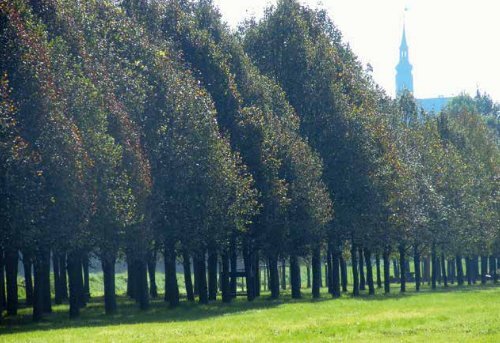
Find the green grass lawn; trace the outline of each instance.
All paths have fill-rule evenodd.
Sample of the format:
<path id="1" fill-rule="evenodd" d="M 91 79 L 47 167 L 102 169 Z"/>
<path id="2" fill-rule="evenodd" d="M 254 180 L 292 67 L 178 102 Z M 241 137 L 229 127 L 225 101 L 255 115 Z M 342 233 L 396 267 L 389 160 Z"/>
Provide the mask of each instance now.
<path id="1" fill-rule="evenodd" d="M 447 290 L 438 290 L 433 292 L 426 288 L 419 294 L 415 294 L 410 283 L 408 293 L 400 296 L 396 284 L 392 290 L 393 294 L 387 296 L 380 293 L 373 297 L 365 295 L 355 299 L 346 294 L 340 299 L 333 300 L 323 289 L 323 298 L 316 300 L 310 299 L 310 289 L 304 289 L 304 299 L 292 300 L 287 293 L 282 300 L 270 301 L 266 294 L 252 303 L 240 298 L 228 306 L 218 301 L 207 306 L 192 304 L 182 301 L 180 308 L 170 309 L 160 300 L 153 301 L 150 311 L 141 312 L 134 303 L 122 296 L 119 300 L 119 312 L 112 316 L 104 315 L 102 300 L 95 296 L 78 320 L 68 320 L 67 305 L 55 306 L 53 314 L 47 316 L 45 320 L 35 324 L 30 322 L 31 309 L 21 309 L 18 318 L 4 318 L 5 322 L 0 328 L 0 342 L 72 342 L 76 341 L 91 342 L 167 342 L 194 341 L 199 342 L 222 341 L 228 342 L 247 341 L 354 341 L 359 342 L 396 341 L 456 342 L 461 341 L 500 342 L 500 287 L 491 286 L 451 287 Z"/>

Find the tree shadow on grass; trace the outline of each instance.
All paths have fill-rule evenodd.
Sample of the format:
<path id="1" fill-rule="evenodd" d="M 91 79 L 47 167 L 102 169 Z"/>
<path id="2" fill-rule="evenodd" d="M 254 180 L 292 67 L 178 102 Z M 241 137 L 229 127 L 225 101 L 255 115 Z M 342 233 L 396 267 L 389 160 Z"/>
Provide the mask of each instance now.
<path id="1" fill-rule="evenodd" d="M 87 306 L 81 310 L 81 316 L 77 319 L 69 320 L 68 315 L 68 305 L 62 305 L 54 306 L 54 312 L 45 316 L 43 320 L 37 323 L 33 323 L 31 317 L 31 309 L 25 308 L 20 310 L 19 316 L 13 317 L 5 317 L 0 328 L 0 336 L 4 335 L 51 330 L 87 327 L 99 327 L 129 324 L 184 322 L 202 320 L 214 317 L 233 315 L 255 310 L 271 309 L 285 304 L 316 303 L 314 302 L 338 301 L 325 292 L 320 299 L 312 299 L 308 290 L 304 290 L 302 299 L 291 299 L 289 292 L 284 293 L 281 298 L 276 300 L 270 300 L 268 294 L 249 302 L 244 298 L 239 298 L 229 304 L 225 304 L 220 301 L 213 302 L 208 305 L 201 305 L 183 300 L 177 308 L 171 308 L 160 298 L 152 300 L 150 308 L 146 311 L 139 310 L 136 303 L 124 296 L 118 296 L 118 310 L 116 314 L 110 315 L 104 314 L 103 297 L 93 297 Z M 414 289 L 409 287 L 407 292 L 401 294 L 398 288 L 392 286 L 390 294 L 383 294 L 383 290 L 378 289 L 376 295 L 369 296 L 365 290 L 355 300 L 369 301 L 398 300 L 419 295 L 442 293 L 465 293 L 476 292 L 484 290 L 498 288 L 498 285 L 462 286 L 458 287 L 453 285 L 447 288 L 440 287 L 434 290 L 425 285 L 421 291 L 417 293 Z M 354 299 L 350 293 L 343 293 L 340 299 L 345 300 Z"/>

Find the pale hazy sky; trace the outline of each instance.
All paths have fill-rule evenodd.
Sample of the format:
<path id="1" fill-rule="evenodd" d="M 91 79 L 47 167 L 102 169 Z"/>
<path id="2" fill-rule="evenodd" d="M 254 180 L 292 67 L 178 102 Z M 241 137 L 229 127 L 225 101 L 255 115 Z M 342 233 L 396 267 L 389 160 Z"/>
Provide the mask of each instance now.
<path id="1" fill-rule="evenodd" d="M 393 96 L 395 88 L 395 67 L 397 63 L 404 16 L 405 18 L 410 60 L 413 65 L 414 89 L 417 98 L 458 95 L 462 90 L 473 95 L 477 87 L 489 93 L 496 101 L 500 101 L 500 0 L 312 0 L 302 0 L 301 2 L 315 8 L 325 8 L 342 32 L 345 39 L 363 63 L 371 63 L 375 80 Z M 226 20 L 232 28 L 245 18 L 254 15 L 259 19 L 265 7 L 270 4 L 275 4 L 277 0 L 213 0 Z"/>

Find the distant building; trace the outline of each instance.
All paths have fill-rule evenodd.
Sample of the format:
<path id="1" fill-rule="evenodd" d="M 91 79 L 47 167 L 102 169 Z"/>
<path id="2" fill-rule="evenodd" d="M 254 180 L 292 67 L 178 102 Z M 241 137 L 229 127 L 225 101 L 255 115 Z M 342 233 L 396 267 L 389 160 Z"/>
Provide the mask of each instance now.
<path id="1" fill-rule="evenodd" d="M 405 90 L 414 93 L 412 69 L 414 69 L 409 60 L 409 51 L 406 36 L 405 28 L 404 26 L 400 48 L 400 57 L 398 65 L 396 67 L 396 96 L 398 96 Z M 433 112 L 438 113 L 447 105 L 451 98 L 439 96 L 441 97 L 432 98 L 416 99 L 417 104 L 421 106 L 426 112 Z"/>

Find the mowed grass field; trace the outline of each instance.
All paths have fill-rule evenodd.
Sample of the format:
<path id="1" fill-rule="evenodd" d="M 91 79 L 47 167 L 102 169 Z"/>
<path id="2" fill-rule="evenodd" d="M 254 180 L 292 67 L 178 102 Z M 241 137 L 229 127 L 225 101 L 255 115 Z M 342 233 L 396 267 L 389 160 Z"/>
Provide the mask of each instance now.
<path id="1" fill-rule="evenodd" d="M 380 289 L 373 298 L 363 294 L 358 299 L 345 294 L 339 299 L 331 299 L 324 288 L 321 300 L 311 300 L 310 289 L 304 289 L 304 299 L 292 300 L 287 292 L 281 300 L 271 301 L 266 293 L 259 299 L 249 304 L 243 297 L 230 304 L 223 304 L 219 301 L 205 306 L 183 302 L 177 309 L 171 309 L 160 299 L 152 301 L 150 310 L 141 313 L 134 302 L 120 295 L 118 314 L 105 316 L 101 297 L 93 297 L 87 308 L 82 310 L 81 319 L 68 320 L 68 305 L 54 306 L 54 312 L 39 323 L 31 323 L 31 309 L 21 309 L 18 318 L 4 318 L 4 323 L 0 327 L 0 342 L 254 342 L 267 342 L 271 341 L 286 342 L 337 341 L 370 342 L 500 342 L 500 286 L 467 286 L 460 288 L 453 286 L 446 290 L 432 291 L 426 287 L 417 295 L 409 283 L 409 291 L 402 296 L 395 284 L 391 295 L 383 295 Z"/>

